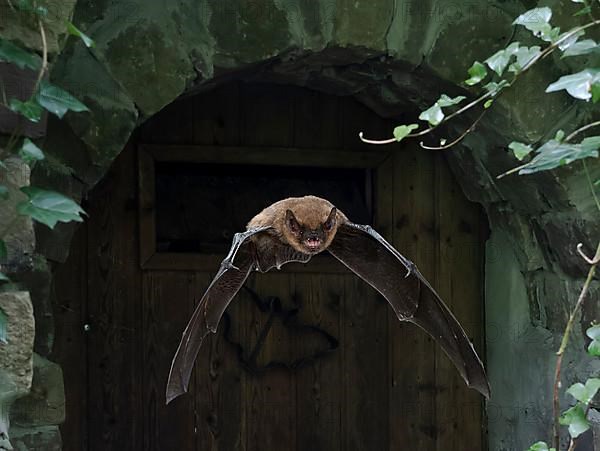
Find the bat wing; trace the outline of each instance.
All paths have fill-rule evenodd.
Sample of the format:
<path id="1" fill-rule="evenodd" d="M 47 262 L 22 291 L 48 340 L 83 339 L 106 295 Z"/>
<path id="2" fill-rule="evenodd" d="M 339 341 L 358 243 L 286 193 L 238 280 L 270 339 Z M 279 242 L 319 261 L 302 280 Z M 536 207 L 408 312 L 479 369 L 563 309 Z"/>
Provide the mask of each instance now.
<path id="1" fill-rule="evenodd" d="M 167 383 L 166 394 L 166 404 L 187 391 L 192 369 L 203 340 L 208 334 L 216 332 L 218 324 L 226 308 L 244 283 L 251 271 L 256 269 L 264 272 L 292 261 L 307 262 L 311 256 L 297 253 L 288 246 L 276 243 L 259 249 L 248 238 L 266 231 L 271 227 L 259 227 L 235 235 L 230 252 L 221 264 L 220 268 L 198 304 L 184 331 L 179 345 L 172 362 Z"/>
<path id="2" fill-rule="evenodd" d="M 468 386 L 478 391 L 489 399 L 490 389 L 483 365 L 461 325 L 428 282 L 413 263 L 402 255 L 370 226 L 347 223 L 340 226 L 333 241 L 328 249 L 331 254 L 385 297 L 392 307 L 400 320 L 413 322 L 432 336 L 439 344 L 456 367 Z"/>

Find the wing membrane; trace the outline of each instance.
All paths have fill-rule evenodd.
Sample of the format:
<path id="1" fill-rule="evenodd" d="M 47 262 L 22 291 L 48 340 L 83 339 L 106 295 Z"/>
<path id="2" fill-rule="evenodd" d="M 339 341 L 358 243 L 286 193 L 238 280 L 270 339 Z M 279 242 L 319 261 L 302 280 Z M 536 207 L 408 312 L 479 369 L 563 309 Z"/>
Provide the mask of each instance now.
<path id="1" fill-rule="evenodd" d="M 447 354 L 469 387 L 474 388 L 488 398 L 490 394 L 489 384 L 482 363 L 460 324 L 435 291 L 413 263 L 402 255 L 372 228 L 368 226 L 347 223 L 340 226 L 334 240 L 328 249 L 331 254 L 378 291 L 387 299 L 400 320 L 413 322 L 432 336 Z"/>
<path id="2" fill-rule="evenodd" d="M 223 261 L 219 270 L 198 304 L 184 331 L 179 345 L 172 362 L 166 389 L 166 400 L 167 404 L 172 400 L 187 391 L 192 369 L 203 340 L 210 332 L 214 333 L 224 311 L 245 281 L 255 265 L 255 258 L 249 243 L 248 238 L 267 229 L 268 228 L 257 228 L 238 234 L 234 238 L 229 254 Z"/>

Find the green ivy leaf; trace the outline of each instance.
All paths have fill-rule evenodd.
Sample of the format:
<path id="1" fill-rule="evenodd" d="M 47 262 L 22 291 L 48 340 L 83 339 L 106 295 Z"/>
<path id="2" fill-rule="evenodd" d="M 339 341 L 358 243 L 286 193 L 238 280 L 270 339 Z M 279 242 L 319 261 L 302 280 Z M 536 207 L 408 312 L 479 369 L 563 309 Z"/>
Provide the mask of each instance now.
<path id="1" fill-rule="evenodd" d="M 451 98 L 445 94 L 442 94 L 436 103 L 441 107 L 446 107 L 455 105 L 463 101 L 466 97 L 464 96 L 459 96 L 452 98 Z"/>
<path id="2" fill-rule="evenodd" d="M 483 104 L 485 105 L 483 105 L 485 109 L 489 108 L 493 103 L 494 100 L 493 99 L 489 99 Z"/>
<path id="3" fill-rule="evenodd" d="M 514 53 L 515 58 L 516 56 L 516 61 L 509 66 L 508 70 L 511 72 L 517 73 L 521 71 L 525 66 L 528 63 L 534 58 L 538 56 L 541 52 L 541 47 L 537 46 L 530 47 L 519 47 Z"/>
<path id="4" fill-rule="evenodd" d="M 569 48 L 577 43 L 579 38 L 585 34 L 585 32 L 581 30 L 575 33 L 572 32 L 572 29 L 566 32 L 559 35 L 556 39 L 557 42 L 561 42 L 557 45 L 561 51 L 565 51 Z"/>
<path id="5" fill-rule="evenodd" d="M 572 15 L 575 17 L 590 14 L 592 10 L 591 5 L 587 5 L 589 6 L 586 6 L 575 13 Z"/>
<path id="6" fill-rule="evenodd" d="M 594 83 L 600 82 L 600 69 L 588 68 L 577 73 L 561 77 L 555 82 L 549 85 L 546 89 L 546 93 L 555 92 L 561 90 L 566 90 L 572 97 L 584 100 L 588 100 L 592 97 L 591 88 Z"/>
<path id="7" fill-rule="evenodd" d="M 441 122 L 445 116 L 444 112 L 442 111 L 442 107 L 446 107 L 455 105 L 463 101 L 467 97 L 463 96 L 459 96 L 452 98 L 446 95 L 447 94 L 442 94 L 438 100 L 428 109 L 424 111 L 419 115 L 419 119 L 422 120 L 427 121 L 430 125 L 435 126 Z"/>
<path id="8" fill-rule="evenodd" d="M 552 16 L 552 10 L 548 7 L 542 7 L 529 10 L 519 16 L 513 21 L 513 25 L 521 25 L 530 31 L 531 31 L 534 36 L 541 38 L 546 41 L 551 41 L 553 33 L 558 34 L 553 29 L 549 22 Z"/>
<path id="9" fill-rule="evenodd" d="M 4 260 L 7 256 L 7 248 L 6 244 L 4 240 L 0 239 L 0 260 Z"/>
<path id="10" fill-rule="evenodd" d="M 440 107 L 437 102 L 433 106 L 428 109 L 424 111 L 419 115 L 419 119 L 422 120 L 427 121 L 430 125 L 435 126 L 439 124 L 443 119 L 445 115 Z"/>
<path id="11" fill-rule="evenodd" d="M 40 85 L 40 89 L 36 95 L 36 98 L 40 105 L 60 118 L 62 118 L 67 111 L 71 110 L 76 112 L 89 111 L 89 109 L 82 103 L 66 91 L 43 80 Z"/>
<path id="12" fill-rule="evenodd" d="M 399 142 L 412 132 L 411 131 L 416 129 L 418 128 L 418 124 L 410 124 L 408 125 L 403 125 L 395 127 L 393 133 L 395 139 Z"/>
<path id="13" fill-rule="evenodd" d="M 68 33 L 81 39 L 88 48 L 94 47 L 95 43 L 90 37 L 85 34 L 75 26 L 75 25 L 68 21 L 67 24 L 67 31 Z"/>
<path id="14" fill-rule="evenodd" d="M 491 69 L 495 72 L 500 76 L 502 76 L 502 74 L 508 65 L 510 61 L 512 56 L 518 51 L 519 47 L 519 42 L 513 42 L 505 49 L 499 51 L 484 61 L 488 66 Z"/>
<path id="15" fill-rule="evenodd" d="M 525 143 L 515 142 L 511 142 L 508 147 L 512 150 L 515 157 L 520 161 L 522 160 L 533 151 L 533 148 L 529 145 L 523 144 Z"/>
<path id="16" fill-rule="evenodd" d="M 588 347 L 588 353 L 593 356 L 600 357 L 600 325 L 595 325 L 587 329 L 586 335 L 593 340 Z"/>
<path id="17" fill-rule="evenodd" d="M 555 135 L 554 139 L 559 142 L 562 142 L 564 138 L 565 134 L 565 132 L 561 129 L 559 129 L 555 134 Z"/>
<path id="18" fill-rule="evenodd" d="M 527 451 L 556 451 L 555 448 L 548 448 L 548 446 L 545 442 L 539 441 L 532 445 Z"/>
<path id="19" fill-rule="evenodd" d="M 591 137 L 591 139 L 587 138 L 579 144 L 561 143 L 553 139 L 547 142 L 536 150 L 537 155 L 529 162 L 527 166 L 520 170 L 518 174 L 528 174 L 553 169 L 560 166 L 572 163 L 574 161 L 590 157 L 598 157 L 599 137 Z"/>
<path id="20" fill-rule="evenodd" d="M 598 44 L 594 40 L 590 39 L 586 39 L 575 43 L 568 47 L 562 54 L 561 58 L 583 55 L 599 51 Z"/>
<path id="21" fill-rule="evenodd" d="M 468 69 L 468 73 L 470 78 L 465 81 L 466 85 L 472 86 L 477 84 L 481 82 L 487 75 L 487 70 L 484 64 L 477 61 L 475 61 L 472 66 Z"/>
<path id="22" fill-rule="evenodd" d="M 488 92 L 495 96 L 503 89 L 508 86 L 510 86 L 510 83 L 506 80 L 502 80 L 499 82 L 490 82 L 483 86 L 484 89 Z"/>
<path id="23" fill-rule="evenodd" d="M 569 429 L 569 434 L 574 438 L 578 437 L 581 434 L 590 428 L 590 425 L 587 419 L 583 408 L 581 404 L 577 404 L 566 411 L 562 414 L 559 420 L 561 425 L 568 425 Z"/>
<path id="24" fill-rule="evenodd" d="M 593 82 L 591 86 L 591 91 L 592 99 L 593 103 L 597 103 L 600 99 L 600 82 Z"/>
<path id="25" fill-rule="evenodd" d="M 9 192 L 8 188 L 4 185 L 0 185 L 0 197 L 1 199 L 6 200 L 9 196 Z"/>
<path id="26" fill-rule="evenodd" d="M 57 192 L 45 190 L 31 186 L 25 186 L 20 189 L 29 197 L 28 201 L 22 202 L 17 205 L 17 210 L 20 214 L 30 216 L 35 220 L 46 225 L 51 229 L 55 226 L 57 222 L 83 221 L 82 214 L 85 214 L 84 210 L 74 201 Z"/>
<path id="27" fill-rule="evenodd" d="M 26 68 L 38 71 L 41 67 L 41 60 L 38 55 L 32 52 L 29 52 L 21 48 L 7 40 L 0 38 L 0 61 L 12 63 L 22 69 Z"/>
<path id="28" fill-rule="evenodd" d="M 15 98 L 11 98 L 9 102 L 9 108 L 13 111 L 18 113 L 22 115 L 32 122 L 36 123 L 40 121 L 42 115 L 43 109 L 35 100 L 31 99 L 24 102 L 19 100 Z"/>
<path id="29" fill-rule="evenodd" d="M 31 166 L 35 161 L 39 161 L 44 159 L 44 154 L 42 150 L 37 146 L 29 139 L 25 138 L 22 146 L 18 153 L 20 157 L 27 165 Z"/>
<path id="30" fill-rule="evenodd" d="M 4 311 L 0 307 L 0 342 L 4 344 L 8 343 L 7 329 L 8 319 Z M 5 282 L 9 280 L 4 274 L 0 272 L 0 281 Z"/>
<path id="31" fill-rule="evenodd" d="M 596 378 L 591 378 L 586 381 L 585 385 L 581 383 L 577 383 L 568 388 L 566 392 L 572 396 L 583 404 L 588 405 L 594 397 L 600 388 L 600 379 Z"/>

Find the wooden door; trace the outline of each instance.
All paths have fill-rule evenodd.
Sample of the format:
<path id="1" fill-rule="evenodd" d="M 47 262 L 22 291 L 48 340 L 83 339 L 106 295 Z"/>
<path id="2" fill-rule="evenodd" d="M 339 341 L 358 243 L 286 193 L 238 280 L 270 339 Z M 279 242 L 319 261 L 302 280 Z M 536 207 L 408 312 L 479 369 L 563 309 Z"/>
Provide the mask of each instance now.
<path id="1" fill-rule="evenodd" d="M 139 204 L 137 148 L 142 145 L 195 145 L 251 148 L 304 149 L 327 160 L 330 151 L 366 152 L 374 150 L 357 141 L 358 130 L 382 136 L 388 134 L 394 123 L 382 120 L 356 101 L 291 87 L 235 84 L 173 103 L 143 126 L 90 197 L 86 207 L 91 217 L 75 236 L 69 261 L 56 270 L 55 286 L 57 330 L 54 358 L 64 366 L 68 417 L 62 429 L 66 450 L 404 450 L 484 450 L 481 397 L 467 388 L 438 346 L 415 326 L 399 323 L 383 298 L 353 275 L 324 261 L 295 270 L 253 275 L 227 311 L 227 319 L 202 347 L 188 394 L 165 406 L 164 391 L 170 362 L 186 322 L 217 267 L 147 264 L 140 260 Z M 373 225 L 419 267 L 443 296 L 482 352 L 482 282 L 483 232 L 481 211 L 464 198 L 441 155 L 403 147 L 389 154 L 372 179 Z M 253 293 L 265 301 L 278 299 L 270 308 L 259 308 Z"/>

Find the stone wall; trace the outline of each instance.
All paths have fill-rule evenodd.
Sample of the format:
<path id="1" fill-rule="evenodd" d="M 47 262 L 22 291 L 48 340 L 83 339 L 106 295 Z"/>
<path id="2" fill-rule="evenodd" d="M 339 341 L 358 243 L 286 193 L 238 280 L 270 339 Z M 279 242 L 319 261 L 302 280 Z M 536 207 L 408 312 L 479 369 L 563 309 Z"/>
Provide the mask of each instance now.
<path id="1" fill-rule="evenodd" d="M 413 123 L 417 109 L 430 105 L 442 93 L 463 94 L 460 84 L 473 60 L 484 58 L 513 38 L 512 19 L 536 2 L 522 1 L 369 0 L 273 0 L 261 2 L 124 0 L 78 1 L 74 21 L 97 41 L 90 51 L 77 41 L 70 41 L 53 66 L 51 78 L 83 100 L 92 112 L 67 115 L 65 121 L 49 120 L 44 149 L 51 157 L 37 167 L 32 178 L 38 185 L 52 188 L 79 199 L 99 181 L 136 126 L 178 97 L 206 90 L 232 78 L 292 84 L 339 95 L 352 95 L 383 116 Z M 517 164 L 505 149 L 512 139 L 534 141 L 553 135 L 557 128 L 573 129 L 589 112 L 589 106 L 573 103 L 563 94 L 544 95 L 544 87 L 558 76 L 556 66 L 548 64 L 524 77 L 489 113 L 476 131 L 447 157 L 467 196 L 485 206 L 492 230 L 486 266 L 487 363 L 494 394 L 488 405 L 490 450 L 525 450 L 533 441 L 549 437 L 552 368 L 561 333 L 587 268 L 574 250 L 579 241 L 591 253 L 598 239 L 598 217 L 578 166 L 530 176 L 515 176 L 497 180 L 495 176 Z M 48 305 L 46 261 L 31 255 L 32 265 L 14 274 L 32 293 L 36 315 L 36 350 L 43 358 L 51 348 L 52 328 Z M 600 318 L 599 284 L 596 280 L 565 361 L 565 384 L 599 369 L 584 353 L 584 330 L 593 318 Z M 61 224 L 53 231 L 36 226 L 36 253 L 54 264 L 65 260 L 74 226 Z M 473 118 L 467 117 L 443 130 L 450 137 L 460 134 Z M 31 425 L 50 442 L 55 438 L 52 426 Z M 571 17 L 567 6 L 554 6 L 559 20 Z M 54 384 L 60 376 L 39 358 L 39 367 L 53 374 Z M 600 165 L 592 164 L 593 179 L 600 178 Z M 51 422 L 60 421 L 60 413 L 53 413 Z M 515 39 L 528 39 L 517 29 Z M 29 239 L 23 242 L 24 250 L 33 242 Z M 13 418 L 28 418 L 15 412 Z"/>
<path id="2" fill-rule="evenodd" d="M 31 175 L 28 167 L 18 157 L 4 160 L 9 169 L 0 172 L 0 183 L 9 188 L 9 199 L 3 201 L 0 225 L 7 248 L 7 259 L 0 263 L 0 270 L 9 275 L 13 283 L 0 285 L 0 307 L 7 316 L 7 344 L 0 343 L 0 450 L 61 450 L 61 440 L 58 426 L 64 419 L 64 394 L 62 374 L 60 367 L 46 359 L 52 348 L 53 327 L 49 296 L 51 278 L 46 259 L 35 251 L 36 241 L 31 219 L 16 215 L 15 205 L 26 197 L 18 188 L 29 184 Z M 0 36 L 14 41 L 31 50 L 40 51 L 42 46 L 39 30 L 24 14 L 9 7 L 8 3 L 3 3 L 0 18 Z M 36 2 L 49 8 L 49 15 L 45 29 L 50 59 L 55 58 L 59 50 L 59 42 L 65 38 L 65 21 L 72 15 L 75 0 L 56 2 L 46 0 Z M 30 96 L 37 74 L 0 62 L 0 76 L 7 96 L 24 100 Z M 26 123 L 16 115 L 0 106 L 0 148 L 4 147 L 10 134 L 17 128 L 33 139 L 41 139 L 46 133 L 46 116 L 37 124 Z"/>

